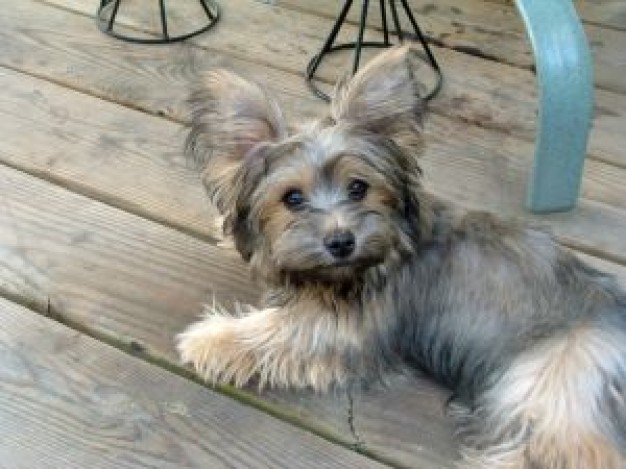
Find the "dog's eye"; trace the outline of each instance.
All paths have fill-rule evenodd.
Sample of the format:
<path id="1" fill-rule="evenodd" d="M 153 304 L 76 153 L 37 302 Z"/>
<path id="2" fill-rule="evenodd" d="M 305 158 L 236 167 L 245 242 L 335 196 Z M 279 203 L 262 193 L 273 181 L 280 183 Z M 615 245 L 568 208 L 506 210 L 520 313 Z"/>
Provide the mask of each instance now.
<path id="1" fill-rule="evenodd" d="M 283 203 L 290 209 L 296 209 L 300 207 L 304 204 L 305 200 L 304 194 L 301 190 L 297 189 L 289 189 L 284 195 L 282 199 Z"/>
<path id="2" fill-rule="evenodd" d="M 369 186 L 365 181 L 357 179 L 353 179 L 349 184 L 347 188 L 349 198 L 354 201 L 360 201 L 366 196 Z"/>

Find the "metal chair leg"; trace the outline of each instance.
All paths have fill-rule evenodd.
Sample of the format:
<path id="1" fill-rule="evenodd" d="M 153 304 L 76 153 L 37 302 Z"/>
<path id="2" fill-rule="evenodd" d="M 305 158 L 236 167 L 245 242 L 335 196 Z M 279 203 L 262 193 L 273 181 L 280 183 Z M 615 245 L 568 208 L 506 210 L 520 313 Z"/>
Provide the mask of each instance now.
<path id="1" fill-rule="evenodd" d="M 516 5 L 524 21 L 534 53 L 539 91 L 539 114 L 534 163 L 529 183 L 526 204 L 531 211 L 538 212 L 561 211 L 575 207 L 579 193 L 593 109 L 593 90 L 592 61 L 586 36 L 571 0 L 517 0 Z"/>
<path id="2" fill-rule="evenodd" d="M 101 0 L 96 16 L 98 27 L 105 33 L 116 38 L 130 42 L 145 44 L 165 44 L 184 40 L 208 30 L 216 24 L 219 19 L 220 9 L 216 0 L 198 0 L 204 11 L 207 17 L 207 21 L 203 26 L 188 33 L 172 37 L 169 33 L 167 19 L 167 12 L 165 6 L 165 0 L 158 0 L 161 29 L 160 34 L 155 31 L 155 38 L 133 36 L 128 33 L 121 33 L 115 30 L 115 24 L 120 5 L 123 0 Z"/>
<path id="3" fill-rule="evenodd" d="M 352 73 L 356 73 L 359 67 L 362 48 L 367 47 L 385 48 L 391 46 L 387 21 L 386 2 L 388 2 L 396 35 L 401 44 L 406 36 L 414 36 L 422 45 L 426 54 L 426 60 L 431 66 L 436 77 L 435 85 L 424 99 L 430 99 L 440 90 L 442 83 L 442 74 L 439 66 L 414 18 L 406 0 L 401 0 L 402 6 L 414 30 L 414 34 L 408 34 L 402 29 L 396 4 L 396 0 L 380 0 L 379 5 L 381 12 L 381 27 L 383 34 L 383 41 L 363 41 L 364 33 L 367 23 L 367 17 L 369 5 L 369 0 L 362 0 L 360 19 L 356 41 L 334 45 L 335 40 L 342 26 L 353 3 L 353 0 L 346 0 L 343 5 L 329 35 L 325 41 L 320 52 L 312 57 L 307 66 L 305 74 L 305 80 L 311 91 L 324 100 L 330 101 L 329 95 L 320 90 L 315 81 L 315 74 L 321 62 L 326 54 L 332 53 L 340 50 L 353 49 L 354 55 Z"/>

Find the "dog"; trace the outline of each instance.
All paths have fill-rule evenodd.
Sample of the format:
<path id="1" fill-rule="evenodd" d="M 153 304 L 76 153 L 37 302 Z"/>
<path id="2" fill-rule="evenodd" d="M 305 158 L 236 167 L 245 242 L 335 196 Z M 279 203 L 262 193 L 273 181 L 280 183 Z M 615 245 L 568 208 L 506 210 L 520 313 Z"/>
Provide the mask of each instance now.
<path id="1" fill-rule="evenodd" d="M 626 469 L 626 295 L 611 277 L 584 264 L 541 229 L 502 221 L 484 212 L 461 212 L 424 191 L 418 160 L 423 145 L 422 124 L 425 109 L 414 74 L 419 60 L 410 45 L 383 51 L 352 78 L 340 81 L 326 117 L 290 130 L 276 103 L 261 87 L 229 71 L 217 70 L 208 74 L 192 98 L 193 122 L 185 150 L 198 164 L 209 197 L 224 216 L 224 228 L 254 276 L 267 286 L 260 308 L 246 307 L 231 311 L 213 305 L 204 318 L 176 337 L 180 357 L 210 383 L 231 383 L 239 387 L 255 380 L 260 387 L 309 388 L 320 392 L 377 379 L 407 364 L 422 369 L 454 391 L 450 407 L 462 446 L 459 467 L 477 469 Z"/>

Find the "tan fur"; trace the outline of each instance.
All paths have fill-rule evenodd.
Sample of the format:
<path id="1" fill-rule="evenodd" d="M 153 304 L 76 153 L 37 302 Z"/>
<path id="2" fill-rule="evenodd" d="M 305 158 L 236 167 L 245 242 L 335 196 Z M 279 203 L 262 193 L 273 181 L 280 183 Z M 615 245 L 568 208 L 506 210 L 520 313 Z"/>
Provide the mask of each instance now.
<path id="1" fill-rule="evenodd" d="M 365 364 L 346 364 L 340 350 L 357 350 L 362 359 L 366 359 L 367 351 L 363 350 L 363 338 L 373 326 L 369 321 L 361 322 L 347 304 L 340 304 L 312 289 L 303 293 L 298 301 L 283 308 L 268 308 L 260 310 L 253 307 L 246 307 L 245 314 L 231 315 L 218 305 L 213 304 L 207 308 L 205 319 L 193 325 L 177 337 L 177 347 L 184 362 L 191 363 L 203 378 L 212 383 L 232 383 L 241 386 L 257 375 L 259 388 L 269 387 L 292 388 L 311 388 L 319 392 L 326 392 L 333 386 L 346 384 L 347 380 L 355 371 L 352 367 Z M 330 301 L 335 304 L 327 305 L 323 301 Z"/>
<path id="2" fill-rule="evenodd" d="M 503 376 L 483 398 L 482 404 L 493 414 L 491 433 L 504 432 L 508 421 L 515 421 L 518 426 L 515 433 L 502 444 L 483 452 L 467 449 L 464 453 L 465 462 L 462 467 L 476 469 L 626 469 L 626 462 L 603 433 L 607 417 L 599 407 L 606 380 L 603 373 L 609 373 L 626 358 L 626 335 L 618 331 L 611 333 L 582 326 L 566 337 L 549 341 L 519 357 Z M 619 396 L 623 404 L 624 396 Z"/>

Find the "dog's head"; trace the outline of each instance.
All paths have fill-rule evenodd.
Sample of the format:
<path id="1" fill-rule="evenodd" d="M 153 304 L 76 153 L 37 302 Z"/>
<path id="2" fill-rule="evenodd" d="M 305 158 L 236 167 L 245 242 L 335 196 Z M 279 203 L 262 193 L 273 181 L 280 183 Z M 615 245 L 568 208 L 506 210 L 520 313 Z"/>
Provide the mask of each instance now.
<path id="1" fill-rule="evenodd" d="M 268 278 L 298 278 L 322 280 L 347 280 L 371 267 L 399 259 L 412 250 L 420 232 L 420 172 L 416 159 L 421 142 L 420 130 L 423 107 L 413 75 L 415 56 L 409 47 L 401 47 L 382 53 L 350 80 L 338 85 L 329 116 L 290 133 L 276 103 L 257 85 L 227 71 L 214 71 L 206 76 L 201 90 L 191 99 L 194 107 L 193 125 L 187 144 L 188 153 L 193 156 L 201 168 L 203 181 L 211 198 L 225 217 L 225 231 L 234 237 L 236 246 L 244 259 L 250 261 L 256 271 Z"/>

